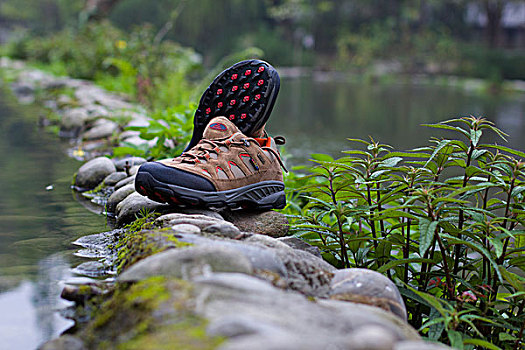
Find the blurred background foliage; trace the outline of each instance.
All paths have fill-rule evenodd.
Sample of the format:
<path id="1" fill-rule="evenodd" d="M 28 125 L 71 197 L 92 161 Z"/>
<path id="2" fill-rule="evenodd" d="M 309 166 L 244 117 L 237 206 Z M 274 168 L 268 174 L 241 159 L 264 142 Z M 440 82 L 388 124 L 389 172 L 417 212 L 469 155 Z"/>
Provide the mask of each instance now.
<path id="1" fill-rule="evenodd" d="M 525 42 L 525 12 L 523 1 L 497 0 L 277 0 L 252 1 L 232 0 L 203 0 L 197 1 L 175 0 L 26 0 L 22 8 L 17 0 L 0 0 L 1 40 L 20 38 L 22 34 L 15 28 L 23 28 L 26 34 L 45 36 L 69 28 L 77 31 L 88 22 L 107 18 L 111 25 L 127 33 L 135 31 L 137 27 L 147 23 L 155 42 L 170 40 L 192 48 L 202 55 L 204 65 L 210 67 L 227 54 L 249 47 L 256 47 L 262 49 L 265 58 L 278 66 L 313 66 L 317 68 L 364 71 L 383 63 L 380 67 L 411 73 L 443 73 L 490 79 L 525 79 L 525 69 L 523 65 Z M 111 39 L 111 35 L 100 39 Z"/>

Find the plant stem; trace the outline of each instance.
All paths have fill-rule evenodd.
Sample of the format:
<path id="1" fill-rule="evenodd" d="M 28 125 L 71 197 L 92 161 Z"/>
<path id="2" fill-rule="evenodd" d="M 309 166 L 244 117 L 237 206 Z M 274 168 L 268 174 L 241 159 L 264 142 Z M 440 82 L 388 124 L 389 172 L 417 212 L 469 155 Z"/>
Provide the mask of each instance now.
<path id="1" fill-rule="evenodd" d="M 461 256 L 461 246 L 456 244 L 454 252 L 455 250 L 454 256 L 455 254 L 453 272 L 455 276 L 458 272 L 459 268 L 459 264 Z M 465 165 L 465 170 L 470 166 L 472 155 L 475 148 L 471 140 L 467 156 L 466 167 Z M 462 230 L 464 222 L 464 212 L 462 208 L 459 211 L 458 230 Z M 462 188 L 466 187 L 468 182 L 468 178 L 466 170 L 463 179 Z M 461 233 L 459 233 L 458 236 L 459 239 L 463 239 Z"/>
<path id="2" fill-rule="evenodd" d="M 450 270 L 448 266 L 447 257 L 445 247 L 440 237 L 437 229 L 436 228 L 435 234 L 440 250 L 442 256 L 443 262 L 443 266 L 445 271 L 447 288 L 448 288 L 449 300 L 453 301 L 454 295 L 454 288 L 452 284 L 452 278 L 451 280 Z"/>
<path id="3" fill-rule="evenodd" d="M 376 230 L 375 227 L 375 223 L 373 219 L 371 219 L 372 215 L 372 211 L 370 211 L 370 215 L 369 224 L 371 228 L 371 232 L 374 239 L 373 241 L 374 245 L 374 248 L 377 250 L 378 247 Z M 371 191 L 370 185 L 367 184 L 367 188 L 368 204 L 370 208 L 372 206 Z"/>
<path id="4" fill-rule="evenodd" d="M 346 243 L 344 237 L 343 227 L 341 222 L 339 213 L 336 214 L 336 219 L 338 224 L 340 244 L 341 250 L 341 254 L 343 262 L 344 267 L 350 267 L 350 264 L 346 247 Z M 333 179 L 332 174 L 329 174 L 329 184 L 330 184 L 329 188 L 332 200 L 334 205 L 337 207 L 337 203 L 336 194 L 334 190 L 333 183 Z"/>
<path id="5" fill-rule="evenodd" d="M 381 212 L 382 208 L 381 203 L 381 199 L 379 183 L 376 183 L 377 200 L 378 208 L 378 212 Z M 382 218 L 381 220 L 379 220 L 381 232 L 381 237 L 384 237 L 386 234 L 385 230 L 384 221 Z"/>
<path id="6" fill-rule="evenodd" d="M 406 240 L 404 252 L 404 259 L 408 259 L 410 250 L 410 236 L 411 220 L 409 217 L 407 220 L 406 236 Z M 408 284 L 408 265 L 409 267 L 408 261 L 405 265 L 404 278 L 404 282 Z"/>

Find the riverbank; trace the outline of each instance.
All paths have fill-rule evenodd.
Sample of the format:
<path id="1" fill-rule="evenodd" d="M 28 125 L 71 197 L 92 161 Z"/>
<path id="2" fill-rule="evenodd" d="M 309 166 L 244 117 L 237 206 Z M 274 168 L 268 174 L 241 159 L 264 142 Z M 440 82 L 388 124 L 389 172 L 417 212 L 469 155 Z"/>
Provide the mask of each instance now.
<path id="1" fill-rule="evenodd" d="M 106 271 L 109 275 L 116 274 L 115 281 L 65 286 L 62 296 L 76 304 L 71 316 L 77 325 L 65 335 L 42 346 L 43 349 L 73 348 L 148 348 L 295 349 L 343 348 L 348 349 L 386 349 L 441 348 L 441 346 L 423 342 L 415 330 L 406 323 L 406 311 L 401 297 L 394 284 L 382 275 L 368 270 L 352 269 L 337 270 L 320 258 L 318 250 L 296 238 L 287 236 L 287 220 L 277 212 L 253 213 L 173 208 L 150 201 L 133 191 L 133 177 L 138 165 L 146 160 L 135 157 L 113 160 L 99 156 L 109 152 L 124 141 L 148 142 L 135 133 L 122 133 L 124 126 L 136 123 L 148 124 L 148 115 L 141 107 L 130 103 L 122 96 L 108 93 L 84 81 L 53 77 L 15 62 L 3 60 L 1 65 L 8 73 L 15 93 L 21 101 L 46 105 L 53 112 L 40 121 L 73 140 L 70 155 L 90 160 L 79 169 L 73 184 L 90 200 L 85 202 L 90 209 L 115 218 L 118 229 L 81 238 L 74 243 L 82 247 L 85 255 L 98 258 L 79 267 L 81 271 Z"/>

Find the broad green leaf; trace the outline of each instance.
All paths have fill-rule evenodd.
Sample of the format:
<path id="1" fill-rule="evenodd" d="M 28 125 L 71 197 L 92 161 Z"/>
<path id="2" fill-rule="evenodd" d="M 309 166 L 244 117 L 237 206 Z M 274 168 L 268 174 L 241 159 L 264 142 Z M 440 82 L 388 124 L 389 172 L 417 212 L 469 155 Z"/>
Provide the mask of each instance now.
<path id="1" fill-rule="evenodd" d="M 501 348 L 487 341 L 480 339 L 464 339 L 463 342 L 464 345 L 470 344 L 482 347 L 483 348 L 494 350 L 502 350 Z"/>
<path id="2" fill-rule="evenodd" d="M 499 266 L 499 270 L 503 276 L 503 278 L 519 292 L 524 292 L 525 290 L 525 278 L 518 275 L 509 271 L 502 266 Z"/>
<path id="3" fill-rule="evenodd" d="M 503 252 L 503 244 L 499 238 L 495 237 L 496 238 L 488 238 L 491 244 L 493 245 L 495 253 L 496 253 L 496 257 L 499 258 Z"/>
<path id="4" fill-rule="evenodd" d="M 493 145 L 489 144 L 485 145 L 486 144 L 479 146 L 482 148 L 488 148 L 495 149 L 506 152 L 511 154 L 523 158 L 521 159 L 525 159 L 525 153 L 521 151 L 512 149 L 511 148 L 499 145 Z"/>
<path id="5" fill-rule="evenodd" d="M 318 153 L 317 154 L 313 154 L 309 155 L 311 156 L 313 160 L 324 161 L 328 162 L 332 162 L 334 161 L 333 157 L 330 156 L 326 154 L 322 154 Z"/>
<path id="6" fill-rule="evenodd" d="M 481 139 L 482 134 L 482 130 L 477 130 L 471 129 L 470 132 L 470 140 L 474 146 L 478 146 L 477 145 L 479 142 L 480 137 Z"/>
<path id="7" fill-rule="evenodd" d="M 504 332 L 500 332 L 498 336 L 499 340 L 502 341 L 514 341 L 518 339 L 518 338 L 514 336 Z"/>
<path id="8" fill-rule="evenodd" d="M 441 150 L 450 144 L 452 142 L 449 140 L 443 140 L 441 141 L 440 141 L 427 161 L 424 165 L 423 167 L 427 167 L 427 166 Z"/>
<path id="9" fill-rule="evenodd" d="M 399 162 L 403 160 L 401 157 L 390 157 L 380 162 L 379 166 L 382 167 L 392 167 L 396 166 Z"/>
<path id="10" fill-rule="evenodd" d="M 434 234 L 436 229 L 438 225 L 438 221 L 431 221 L 426 218 L 420 218 L 419 221 L 420 240 L 419 251 L 421 256 L 423 256 L 430 246 L 433 240 Z"/>
<path id="11" fill-rule="evenodd" d="M 432 124 L 422 124 L 422 126 L 424 126 L 432 128 L 441 129 L 459 132 L 466 136 L 467 137 L 469 137 L 469 135 L 467 131 L 459 127 L 455 127 L 450 125 L 444 124 L 446 122 L 440 122 L 442 123 Z"/>
<path id="12" fill-rule="evenodd" d="M 357 142 L 365 145 L 369 145 L 369 142 L 359 139 L 349 138 L 347 138 L 347 140 L 353 142 Z"/>
<path id="13" fill-rule="evenodd" d="M 431 308 L 429 316 L 429 318 L 431 321 L 427 323 L 427 326 L 429 326 L 428 337 L 433 340 L 437 341 L 441 336 L 445 328 L 445 319 L 442 317 L 438 317 L 439 313 L 435 308 Z M 434 324 L 429 324 L 432 322 Z"/>
<path id="14" fill-rule="evenodd" d="M 525 186 L 518 186 L 514 188 L 511 193 L 511 196 L 514 197 L 521 193 L 525 191 Z"/>
<path id="15" fill-rule="evenodd" d="M 459 332 L 451 330 L 448 330 L 447 333 L 450 343 L 453 348 L 459 349 L 463 349 L 464 347 L 462 334 Z"/>
<path id="16" fill-rule="evenodd" d="M 472 160 L 476 160 L 488 152 L 487 150 L 483 150 L 477 149 L 473 151 L 472 156 Z"/>

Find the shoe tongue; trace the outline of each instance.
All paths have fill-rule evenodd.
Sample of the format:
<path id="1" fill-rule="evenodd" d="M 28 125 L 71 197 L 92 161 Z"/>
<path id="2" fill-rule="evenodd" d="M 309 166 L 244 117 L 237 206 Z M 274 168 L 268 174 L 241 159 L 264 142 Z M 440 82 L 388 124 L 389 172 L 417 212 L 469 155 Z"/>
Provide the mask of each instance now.
<path id="1" fill-rule="evenodd" d="M 217 117 L 212 119 L 209 123 L 205 129 L 203 134 L 203 138 L 207 139 L 212 140 L 224 139 L 229 137 L 235 133 L 239 132 L 239 129 L 230 121 L 224 117 Z"/>

